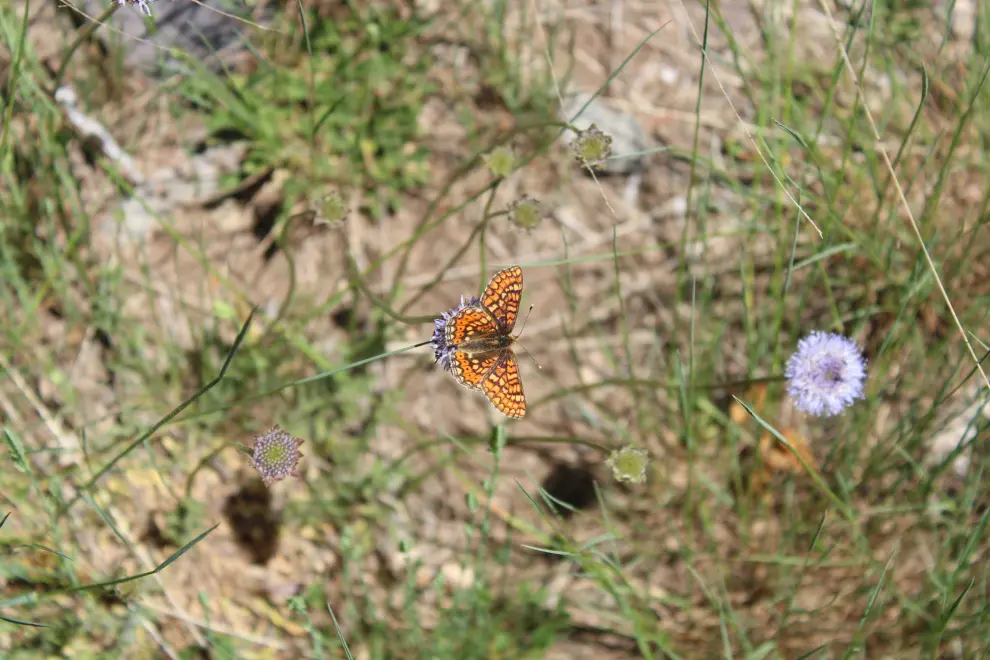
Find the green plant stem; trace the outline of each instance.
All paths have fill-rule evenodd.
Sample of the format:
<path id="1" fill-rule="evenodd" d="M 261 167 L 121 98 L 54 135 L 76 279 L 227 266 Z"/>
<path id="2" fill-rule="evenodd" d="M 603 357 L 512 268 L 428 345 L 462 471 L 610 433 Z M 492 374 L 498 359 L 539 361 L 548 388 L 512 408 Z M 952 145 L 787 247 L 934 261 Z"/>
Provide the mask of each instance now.
<path id="1" fill-rule="evenodd" d="M 108 472 L 121 460 L 144 442 L 202 396 L 218 384 L 224 377 L 234 357 L 247 334 L 257 309 L 254 307 L 241 329 L 217 376 L 201 388 L 191 397 L 169 412 L 150 428 L 117 454 L 102 468 L 82 486 L 78 489 L 74 497 L 66 504 L 60 508 L 56 514 L 55 519 L 59 519 L 70 510 L 73 505 L 101 478 Z"/>
<path id="2" fill-rule="evenodd" d="M 458 181 L 470 174 L 483 162 L 483 155 L 498 147 L 509 142 L 518 135 L 527 131 L 555 127 L 560 127 L 560 135 L 572 126 L 567 122 L 555 121 L 542 121 L 531 123 L 523 123 L 497 138 L 483 150 L 474 155 L 453 172 L 441 191 L 436 196 L 421 216 L 410 238 L 380 258 L 370 267 L 369 272 L 377 269 L 399 250 L 409 248 L 425 234 L 463 206 L 500 183 L 501 179 L 493 181 L 482 190 L 470 197 L 466 202 L 431 222 L 432 213 L 449 194 Z M 394 297 L 404 276 L 411 251 L 407 249 L 402 255 L 395 272 L 390 298 Z M 546 151 L 557 139 L 546 141 L 516 165 L 516 170 L 520 169 Z"/>
<path id="3" fill-rule="evenodd" d="M 75 52 L 82 43 L 90 38 L 93 32 L 114 14 L 121 7 L 115 1 L 110 7 L 94 20 L 90 21 L 86 25 L 78 34 L 75 40 L 67 49 L 64 53 L 58 69 L 55 75 L 52 93 L 62 85 L 63 79 L 68 67 Z"/>
<path id="4" fill-rule="evenodd" d="M 184 490 L 186 499 L 191 498 L 191 493 L 195 478 L 202 469 L 228 447 L 236 447 L 236 443 L 228 441 L 224 441 L 200 460 L 193 469 L 187 476 Z"/>
<path id="5" fill-rule="evenodd" d="M 400 312 L 403 312 L 414 304 L 443 280 L 443 276 L 470 248 L 475 237 L 482 234 L 492 218 L 491 209 L 500 180 L 495 182 L 489 192 L 489 196 L 484 209 L 482 220 L 477 224 L 463 244 L 443 266 L 436 277 L 425 285 L 400 308 Z M 482 288 L 487 278 L 484 273 L 482 273 Z"/>

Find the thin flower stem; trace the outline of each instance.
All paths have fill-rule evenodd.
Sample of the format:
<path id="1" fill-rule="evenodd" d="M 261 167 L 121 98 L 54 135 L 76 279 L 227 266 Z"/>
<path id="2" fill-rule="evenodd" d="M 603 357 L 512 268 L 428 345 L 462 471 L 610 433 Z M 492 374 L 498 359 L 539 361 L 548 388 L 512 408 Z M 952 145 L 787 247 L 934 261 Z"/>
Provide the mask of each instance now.
<path id="1" fill-rule="evenodd" d="M 409 325 L 418 325 L 430 322 L 436 317 L 432 316 L 407 316 L 394 311 L 390 305 L 372 292 L 370 290 L 362 277 L 356 264 L 352 256 L 348 254 L 348 268 L 350 272 L 350 281 L 357 289 L 367 297 L 374 307 L 378 308 L 388 316 L 397 322 Z"/>
<path id="2" fill-rule="evenodd" d="M 63 79 L 69 64 L 75 52 L 84 41 L 88 40 L 92 33 L 114 14 L 118 10 L 120 6 L 116 1 L 111 6 L 95 19 L 90 21 L 79 33 L 74 41 L 64 53 L 58 69 L 55 75 L 52 93 L 62 85 Z"/>
<path id="3" fill-rule="evenodd" d="M 820 238 L 824 238 L 822 231 L 785 185 L 760 147 L 753 133 L 747 126 L 718 75 L 706 48 L 702 47 L 701 53 L 711 72 L 714 79 L 744 132 L 753 145 L 755 150 L 768 171 L 790 201 L 798 210 L 802 216 L 814 229 Z M 698 43 L 701 47 L 703 43 L 693 23 L 689 20 L 688 25 Z M 687 8 L 683 0 L 679 0 L 680 5 L 687 14 Z"/>
<path id="4" fill-rule="evenodd" d="M 185 488 L 185 498 L 188 499 L 192 497 L 192 489 L 195 478 L 204 467 L 226 449 L 229 447 L 236 447 L 237 443 L 230 441 L 224 441 L 217 447 L 202 458 L 188 475 L 186 479 Z"/>
<path id="5" fill-rule="evenodd" d="M 470 249 L 475 237 L 482 234 L 493 216 L 489 213 L 500 181 L 496 181 L 490 189 L 490 194 L 485 206 L 483 218 L 475 227 L 464 243 L 446 263 L 440 268 L 436 277 L 425 285 L 409 300 L 400 308 L 400 313 L 406 310 L 442 281 L 445 273 Z M 482 271 L 482 289 L 487 278 Z"/>
<path id="6" fill-rule="evenodd" d="M 400 249 L 409 248 L 426 233 L 435 227 L 452 214 L 500 183 L 501 179 L 497 179 L 454 209 L 431 222 L 430 218 L 439 205 L 449 194 L 458 181 L 475 171 L 478 165 L 483 162 L 483 156 L 492 150 L 509 142 L 518 135 L 528 131 L 553 127 L 561 128 L 558 137 L 571 127 L 569 123 L 558 121 L 544 121 L 532 123 L 523 123 L 496 139 L 483 150 L 478 152 L 453 172 L 444 187 L 437 195 L 423 213 L 410 238 L 379 259 L 370 267 L 369 272 L 379 268 L 383 263 Z M 411 250 L 407 249 L 400 258 L 394 277 L 390 297 L 394 297 L 407 268 Z M 517 164 L 516 169 L 520 169 L 545 152 L 558 138 L 545 142 Z"/>
<path id="7" fill-rule="evenodd" d="M 417 454 L 434 447 L 457 443 L 485 445 L 490 442 L 490 438 L 486 436 L 472 436 L 474 437 L 440 438 L 422 442 L 410 448 L 391 462 L 384 470 L 385 473 L 392 473 L 408 460 Z M 528 436 L 515 436 L 506 439 L 506 447 L 515 446 L 523 446 L 529 444 L 557 444 L 579 446 L 599 452 L 604 455 L 609 454 L 612 450 L 602 445 L 592 441 L 574 437 Z"/>
<path id="8" fill-rule="evenodd" d="M 233 345 L 216 377 L 201 388 L 194 394 L 168 413 L 146 431 L 117 454 L 102 468 L 82 486 L 77 489 L 75 496 L 58 510 L 54 519 L 58 520 L 70 510 L 73 505 L 122 459 L 147 440 L 159 430 L 168 424 L 184 410 L 222 381 L 231 363 L 247 334 L 257 309 L 253 308 L 234 341 Z"/>
<path id="9" fill-rule="evenodd" d="M 432 340 L 427 340 L 416 344 L 380 354 L 333 369 L 316 374 L 305 378 L 282 384 L 263 392 L 240 399 L 233 403 L 208 410 L 190 414 L 175 420 L 175 425 L 210 415 L 228 411 L 249 402 L 258 400 L 287 389 L 324 379 L 345 371 L 395 355 L 403 353 L 430 344 Z"/>
<path id="10" fill-rule="evenodd" d="M 556 400 L 572 395 L 594 390 L 599 388 L 612 386 L 619 387 L 677 390 L 681 385 L 657 380 L 639 379 L 608 379 L 596 382 L 579 385 L 562 389 L 547 395 L 537 400 L 530 405 L 531 410 Z M 694 384 L 689 389 L 693 391 L 718 390 L 728 390 L 761 383 L 781 382 L 787 379 L 783 376 L 769 376 L 765 377 L 745 379 L 720 383 Z"/>

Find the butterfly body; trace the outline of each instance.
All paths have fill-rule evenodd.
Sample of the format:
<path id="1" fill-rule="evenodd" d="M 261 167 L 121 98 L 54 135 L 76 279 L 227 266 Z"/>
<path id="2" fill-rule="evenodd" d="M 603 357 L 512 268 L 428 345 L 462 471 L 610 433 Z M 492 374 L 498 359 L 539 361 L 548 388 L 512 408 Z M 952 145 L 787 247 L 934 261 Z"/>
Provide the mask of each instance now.
<path id="1" fill-rule="evenodd" d="M 470 354 L 476 355 L 496 351 L 507 348 L 514 343 L 516 337 L 505 335 L 495 335 L 484 337 L 476 337 L 463 342 L 457 346 L 457 350 Z"/>
<path id="2" fill-rule="evenodd" d="M 516 338 L 511 335 L 517 317 L 522 290 L 522 271 L 517 265 L 494 274 L 478 303 L 464 306 L 448 318 L 444 327 L 445 343 L 452 350 L 449 362 L 450 369 L 458 383 L 473 390 L 482 390 L 497 409 L 508 417 L 522 418 L 526 413 L 526 403 L 516 359 L 511 347 Z"/>

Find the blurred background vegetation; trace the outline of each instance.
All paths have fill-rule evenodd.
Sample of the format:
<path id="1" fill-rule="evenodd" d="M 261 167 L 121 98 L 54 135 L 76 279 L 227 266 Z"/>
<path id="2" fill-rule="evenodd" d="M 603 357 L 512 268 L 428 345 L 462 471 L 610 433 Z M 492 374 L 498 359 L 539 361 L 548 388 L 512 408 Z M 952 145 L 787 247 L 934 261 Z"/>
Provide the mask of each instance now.
<path id="1" fill-rule="evenodd" d="M 307 0 L 289 3 L 179 0 L 117 6 L 106 0 L 0 0 L 0 520 L 0 657 L 25 658 L 978 658 L 990 647 L 987 562 L 990 308 L 990 187 L 987 166 L 990 11 L 976 0 L 921 2 L 534 0 Z M 433 364 L 432 321 L 512 263 L 524 267 L 523 313 L 533 304 L 518 354 L 530 411 L 511 423 Z M 837 418 L 803 417 L 785 396 L 782 368 L 801 336 L 818 329 L 841 333 L 861 345 L 870 366 L 865 399 Z M 299 476 L 265 486 L 241 450 L 276 424 L 304 441 Z M 595 172 L 575 158 L 570 142 L 592 123 L 611 138 L 612 156 Z M 626 447 L 648 456 L 645 480 L 625 479 L 610 456 Z M 520 219 L 522 199 L 538 200 L 539 213 Z"/>

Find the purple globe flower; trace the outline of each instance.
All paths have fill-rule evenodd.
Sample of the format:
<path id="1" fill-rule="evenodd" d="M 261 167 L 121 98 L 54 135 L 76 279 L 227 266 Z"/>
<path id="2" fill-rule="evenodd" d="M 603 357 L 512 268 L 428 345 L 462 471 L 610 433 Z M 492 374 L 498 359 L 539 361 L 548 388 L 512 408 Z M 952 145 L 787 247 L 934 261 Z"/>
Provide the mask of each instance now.
<path id="1" fill-rule="evenodd" d="M 149 4 L 155 0 L 113 0 L 121 6 L 125 6 L 128 4 L 135 4 L 139 6 L 143 13 L 150 17 L 152 14 Z"/>
<path id="2" fill-rule="evenodd" d="M 466 300 L 462 294 L 460 304 L 449 311 L 442 313 L 441 317 L 434 319 L 435 329 L 430 341 L 434 349 L 435 357 L 435 361 L 440 363 L 444 370 L 450 370 L 454 347 L 447 345 L 445 329 L 447 321 L 454 315 L 465 307 L 474 306 L 480 304 L 480 298 L 473 297 Z"/>
<path id="3" fill-rule="evenodd" d="M 814 331 L 799 341 L 797 350 L 788 361 L 785 370 L 788 392 L 799 410 L 815 416 L 832 416 L 837 415 L 859 398 L 863 398 L 863 386 L 866 376 L 866 362 L 859 347 L 852 341 L 838 334 Z"/>

